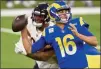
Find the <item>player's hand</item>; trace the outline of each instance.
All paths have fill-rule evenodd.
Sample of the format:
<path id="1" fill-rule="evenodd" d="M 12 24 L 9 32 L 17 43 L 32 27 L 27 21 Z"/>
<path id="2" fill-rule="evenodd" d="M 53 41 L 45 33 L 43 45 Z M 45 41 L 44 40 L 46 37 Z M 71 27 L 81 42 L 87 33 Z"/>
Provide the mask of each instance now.
<path id="1" fill-rule="evenodd" d="M 73 25 L 75 24 L 68 24 L 70 25 L 69 29 L 72 31 L 75 36 L 78 36 L 79 34 L 75 26 Z"/>

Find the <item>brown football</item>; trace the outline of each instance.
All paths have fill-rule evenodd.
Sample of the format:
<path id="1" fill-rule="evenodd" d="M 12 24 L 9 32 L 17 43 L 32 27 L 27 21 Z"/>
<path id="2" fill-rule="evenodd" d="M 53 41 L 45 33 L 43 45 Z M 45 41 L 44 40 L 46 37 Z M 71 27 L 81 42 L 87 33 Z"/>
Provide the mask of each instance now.
<path id="1" fill-rule="evenodd" d="M 15 18 L 12 23 L 12 28 L 13 32 L 18 32 L 24 29 L 24 27 L 27 25 L 28 21 L 27 23 L 27 19 L 25 15 L 24 13 L 24 15 L 20 15 Z"/>

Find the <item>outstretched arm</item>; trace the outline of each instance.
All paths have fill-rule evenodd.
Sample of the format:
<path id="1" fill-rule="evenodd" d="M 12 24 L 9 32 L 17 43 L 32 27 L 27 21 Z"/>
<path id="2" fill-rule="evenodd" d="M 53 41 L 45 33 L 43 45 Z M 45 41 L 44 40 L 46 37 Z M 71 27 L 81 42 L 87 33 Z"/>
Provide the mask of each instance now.
<path id="1" fill-rule="evenodd" d="M 44 50 L 41 50 L 35 53 L 31 54 L 29 54 L 25 55 L 35 60 L 42 61 L 46 61 L 54 55 L 54 50 L 51 48 L 46 48 L 50 46 L 48 45 L 46 46 L 45 46 Z"/>
<path id="2" fill-rule="evenodd" d="M 27 53 L 31 53 L 31 43 L 29 39 L 28 38 L 27 30 L 26 27 L 21 31 L 22 41 L 23 45 Z"/>

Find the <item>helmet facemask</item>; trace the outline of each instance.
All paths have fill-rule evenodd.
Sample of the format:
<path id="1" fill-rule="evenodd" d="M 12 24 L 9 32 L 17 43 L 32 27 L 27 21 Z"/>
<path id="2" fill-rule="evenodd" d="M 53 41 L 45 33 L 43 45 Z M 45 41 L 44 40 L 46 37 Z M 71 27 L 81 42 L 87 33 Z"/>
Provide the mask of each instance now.
<path id="1" fill-rule="evenodd" d="M 70 12 L 68 10 L 62 9 L 64 10 L 59 10 L 57 14 L 59 19 L 61 19 L 57 22 L 63 23 L 67 23 L 69 20 L 70 16 Z"/>
<path id="2" fill-rule="evenodd" d="M 42 26 L 45 21 L 45 15 L 44 17 L 45 13 L 41 13 L 41 15 L 39 11 L 34 11 L 32 18 L 33 24 L 34 25 L 37 27 L 42 27 Z"/>

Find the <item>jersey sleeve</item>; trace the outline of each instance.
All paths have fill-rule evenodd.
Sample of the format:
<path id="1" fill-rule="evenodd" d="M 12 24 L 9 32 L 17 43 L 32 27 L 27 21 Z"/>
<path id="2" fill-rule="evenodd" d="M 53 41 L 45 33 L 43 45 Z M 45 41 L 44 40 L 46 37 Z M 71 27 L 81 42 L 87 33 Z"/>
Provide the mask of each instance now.
<path id="1" fill-rule="evenodd" d="M 87 23 L 86 24 L 81 16 L 80 18 L 80 24 L 79 33 L 80 33 L 87 36 L 93 36 L 93 34 L 88 30 L 89 26 Z"/>
<path id="2" fill-rule="evenodd" d="M 46 44 L 45 40 L 43 36 L 41 36 L 41 37 L 37 42 L 33 43 L 32 47 L 31 52 L 34 53 L 38 51 L 43 48 Z"/>
<path id="3" fill-rule="evenodd" d="M 37 41 L 37 35 L 36 37 L 37 33 L 36 26 L 34 26 L 30 17 L 28 17 L 28 20 L 27 29 L 31 37 L 36 41 Z M 33 34 L 33 32 L 34 32 L 34 33 Z"/>
<path id="4" fill-rule="evenodd" d="M 22 40 L 21 36 L 19 40 L 15 45 L 15 51 L 18 55 L 19 54 L 27 55 L 25 48 L 23 46 Z"/>

